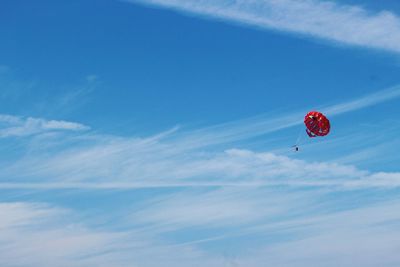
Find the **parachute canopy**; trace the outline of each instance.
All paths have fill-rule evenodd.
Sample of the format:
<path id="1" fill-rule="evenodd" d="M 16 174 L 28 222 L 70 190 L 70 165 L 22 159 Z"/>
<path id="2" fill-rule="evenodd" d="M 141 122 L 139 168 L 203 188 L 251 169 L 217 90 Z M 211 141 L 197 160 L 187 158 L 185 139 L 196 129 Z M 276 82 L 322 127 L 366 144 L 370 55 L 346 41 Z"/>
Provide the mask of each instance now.
<path id="1" fill-rule="evenodd" d="M 330 130 L 330 123 L 326 116 L 319 112 L 315 111 L 309 111 L 311 112 L 307 113 L 304 119 L 304 123 L 306 127 L 306 131 L 310 138 L 311 137 L 324 136 L 328 134 Z"/>

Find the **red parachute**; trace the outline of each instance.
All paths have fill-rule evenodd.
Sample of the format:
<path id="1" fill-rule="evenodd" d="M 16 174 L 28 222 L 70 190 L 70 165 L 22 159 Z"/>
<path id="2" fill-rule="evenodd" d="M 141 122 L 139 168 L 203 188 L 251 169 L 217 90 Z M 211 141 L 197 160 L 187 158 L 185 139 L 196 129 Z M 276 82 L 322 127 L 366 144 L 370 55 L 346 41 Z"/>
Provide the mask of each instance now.
<path id="1" fill-rule="evenodd" d="M 330 123 L 326 116 L 319 112 L 315 111 L 311 111 L 306 114 L 306 115 L 304 119 L 304 123 L 306 127 L 306 131 L 309 137 L 314 138 L 312 137 L 323 136 L 329 134 L 330 128 Z"/>

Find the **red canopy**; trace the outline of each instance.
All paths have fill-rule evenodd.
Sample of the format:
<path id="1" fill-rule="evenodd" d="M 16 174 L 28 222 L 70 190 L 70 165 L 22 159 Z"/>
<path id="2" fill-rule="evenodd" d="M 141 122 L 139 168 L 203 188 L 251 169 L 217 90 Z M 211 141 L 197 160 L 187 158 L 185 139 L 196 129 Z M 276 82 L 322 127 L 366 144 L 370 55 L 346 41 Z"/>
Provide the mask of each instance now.
<path id="1" fill-rule="evenodd" d="M 326 116 L 319 112 L 315 111 L 311 111 L 305 116 L 304 121 L 305 125 L 307 129 L 306 130 L 307 134 L 311 137 L 324 136 L 328 134 L 330 130 L 330 123 Z"/>

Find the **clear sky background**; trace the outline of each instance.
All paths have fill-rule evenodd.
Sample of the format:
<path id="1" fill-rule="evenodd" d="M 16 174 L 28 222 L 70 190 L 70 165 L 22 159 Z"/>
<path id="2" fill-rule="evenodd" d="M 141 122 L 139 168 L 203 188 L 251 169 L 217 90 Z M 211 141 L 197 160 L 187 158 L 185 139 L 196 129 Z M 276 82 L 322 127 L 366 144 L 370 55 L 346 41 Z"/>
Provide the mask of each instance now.
<path id="1" fill-rule="evenodd" d="M 396 0 L 374 1 L 370 0 L 332 1 L 308 0 L 236 0 L 131 0 L 46 1 L 2 0 L 0 7 L 0 266 L 170 266 L 400 266 L 400 197 L 399 139 L 400 129 L 400 2 Z M 322 111 L 330 118 L 332 129 L 328 137 L 309 139 L 304 130 L 303 119 L 306 112 L 315 109 Z M 290 147 L 299 140 L 300 150 L 297 154 Z"/>

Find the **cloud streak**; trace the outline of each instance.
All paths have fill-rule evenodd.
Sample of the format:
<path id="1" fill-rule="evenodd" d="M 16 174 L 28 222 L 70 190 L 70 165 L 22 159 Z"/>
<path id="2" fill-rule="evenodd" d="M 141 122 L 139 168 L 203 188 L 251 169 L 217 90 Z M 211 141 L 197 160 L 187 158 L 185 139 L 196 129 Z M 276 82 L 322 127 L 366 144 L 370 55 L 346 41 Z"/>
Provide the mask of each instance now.
<path id="1" fill-rule="evenodd" d="M 376 105 L 382 103 L 399 98 L 400 96 L 400 86 L 396 86 L 383 90 L 361 97 L 357 99 L 342 103 L 341 103 L 324 108 L 323 111 L 331 116 L 338 115 L 358 110 Z"/>
<path id="2" fill-rule="evenodd" d="M 356 172 L 347 182 L 336 181 L 330 177 L 329 181 L 311 180 L 280 180 L 272 179 L 277 173 L 270 170 L 273 166 L 281 166 L 286 177 L 292 177 L 301 170 L 303 176 L 308 172 L 303 168 L 310 165 L 287 158 L 282 158 L 273 154 L 254 154 L 250 151 L 229 149 L 221 154 L 220 146 L 226 147 L 230 144 L 301 124 L 304 111 L 285 115 L 266 115 L 188 131 L 180 131 L 178 127 L 148 138 L 122 138 L 114 136 L 105 136 L 90 134 L 67 136 L 68 132 L 81 132 L 89 128 L 79 123 L 1 115 L 0 120 L 4 127 L 0 131 L 0 136 L 5 137 L 29 136 L 41 133 L 52 132 L 52 135 L 32 139 L 33 144 L 27 147 L 30 153 L 5 165 L 0 176 L 8 182 L 0 185 L 2 188 L 59 189 L 85 188 L 90 189 L 124 189 L 168 187 L 269 186 L 312 186 L 367 187 L 372 185 L 378 187 L 397 187 L 398 183 L 389 172 L 384 182 L 379 182 L 359 170 L 355 170 L 342 165 L 312 165 L 334 176 Z M 361 97 L 361 98 L 327 107 L 323 110 L 330 117 L 381 103 L 400 96 L 399 86 Z M 252 176 L 255 180 L 240 181 L 235 180 L 238 175 Z M 203 178 L 216 176 L 223 178 L 217 181 Z M 339 175 L 331 174 L 330 169 L 339 170 Z M 367 179 L 357 184 L 357 177 Z M 6 177 L 14 177 L 12 184 Z M 43 151 L 41 147 L 47 147 L 48 151 Z M 314 177 L 320 176 L 317 172 Z"/>
<path id="3" fill-rule="evenodd" d="M 53 131 L 84 131 L 90 128 L 79 123 L 65 121 L 55 120 L 47 120 L 39 118 L 31 118 L 33 117 L 24 118 L 15 116 L 0 114 L 0 137 L 17 137 L 28 136 L 41 133 Z"/>
<path id="4" fill-rule="evenodd" d="M 179 11 L 233 22 L 251 25 L 262 28 L 299 34 L 350 45 L 381 49 L 398 53 L 400 49 L 400 18 L 395 14 L 389 11 L 371 12 L 359 6 L 344 5 L 332 1 L 310 0 L 255 0 L 251 1 L 243 0 L 234 1 L 224 0 L 203 0 L 199 1 L 193 0 L 128 0 L 129 2 L 138 3 L 173 9 Z"/>
<path id="5" fill-rule="evenodd" d="M 16 202 L 4 203 L 0 203 L 0 264 L 3 266 L 63 266 L 108 266 L 103 262 L 111 259 L 112 252 L 122 248 L 114 242 L 123 240 L 122 234 L 91 230 L 81 223 L 77 223 L 75 215 L 72 211 L 39 203 Z"/>
<path id="6" fill-rule="evenodd" d="M 177 249 L 164 244 L 158 240 L 153 240 L 151 235 L 128 230 L 124 231 L 106 230 L 94 226 L 87 220 L 83 221 L 79 214 L 72 210 L 37 202 L 0 202 L 0 265 L 5 266 L 69 266 L 73 267 L 96 266 L 114 266 L 118 267 L 139 266 L 161 266 L 165 261 L 178 262 L 184 266 L 199 261 L 203 253 L 193 248 L 185 247 L 180 248 L 178 253 Z M 221 266 L 221 264 L 211 264 L 215 261 L 209 258 L 210 266 Z M 172 255 L 175 259 L 171 260 Z"/>
<path id="7" fill-rule="evenodd" d="M 265 114 L 250 118 L 221 124 L 192 131 L 180 136 L 180 141 L 190 143 L 193 147 L 213 145 L 232 142 L 247 139 L 303 124 L 304 114 L 310 110 L 305 110 L 284 114 Z M 361 97 L 340 103 L 317 107 L 315 108 L 327 115 L 329 118 L 359 110 L 390 101 L 400 98 L 400 86 L 394 86 L 389 88 L 365 95 Z"/>
<path id="8" fill-rule="evenodd" d="M 400 184 L 400 174 L 396 172 L 373 172 L 348 165 L 296 159 L 274 153 L 231 148 L 241 141 L 302 123 L 298 116 L 304 116 L 301 112 L 274 116 L 261 116 L 199 129 L 183 130 L 178 127 L 146 138 L 110 136 L 81 131 L 77 124 L 67 124 L 40 119 L 37 132 L 50 134 L 13 135 L 13 145 L 23 140 L 24 146 L 14 146 L 19 150 L 12 161 L 1 161 L 0 189 L 7 194 L 28 193 L 28 198 L 55 193 L 62 199 L 63 193 L 69 196 L 62 201 L 67 202 L 82 194 L 88 202 L 98 194 L 113 200 L 103 200 L 108 212 L 99 214 L 97 206 L 91 218 L 103 227 L 97 227 L 68 211 L 53 206 L 32 203 L 0 205 L 0 239 L 0 258 L 3 265 L 24 265 L 29 260 L 31 266 L 111 266 L 195 266 L 200 263 L 209 266 L 223 266 L 232 262 L 238 266 L 259 266 L 259 262 L 269 262 L 276 266 L 285 261 L 284 257 L 265 258 L 265 251 L 274 255 L 285 255 L 293 259 L 304 253 L 304 249 L 315 251 L 311 256 L 318 257 L 323 262 L 330 259 L 324 250 L 318 250 L 327 241 L 334 243 L 345 237 L 354 243 L 368 231 L 389 250 L 395 248 L 396 243 L 389 240 L 388 236 L 397 236 L 398 226 L 384 234 L 374 224 L 389 224 L 398 217 L 389 213 L 399 206 L 382 200 L 394 199 L 388 192 L 398 191 Z M 395 88 L 355 100 L 331 106 L 332 114 L 337 115 L 393 99 L 398 96 Z M 234 249 L 242 251 L 234 255 L 239 259 L 227 259 L 206 244 L 225 247 L 234 242 Z M 12 126 L 24 127 L 28 119 L 12 116 L 2 115 L 1 120 L 6 129 Z M 364 210 L 370 204 L 362 194 L 380 195 L 376 200 L 382 204 L 378 210 Z M 363 224 L 354 220 L 353 211 L 363 217 Z M 304 259 L 297 266 L 309 266 L 310 262 Z M 352 255 L 358 251 L 352 246 L 347 251 Z M 332 226 L 344 221 L 336 232 Z M 383 220 L 375 220 L 375 211 Z M 118 198 L 126 192 L 129 198 Z M 384 255 L 366 250 L 371 255 Z M 293 249 L 299 253 L 283 253 Z M 343 251 L 338 248 L 338 259 Z M 357 232 L 363 225 L 366 230 Z M 1 244 L 13 244 L 10 248 Z M 1 144 L 6 144 L 10 140 L 6 139 Z M 244 247 L 252 249 L 250 254 Z M 79 211 L 84 218 L 85 211 Z M 282 125 L 274 126 L 282 120 Z M 337 211 L 338 206 L 345 211 Z"/>

